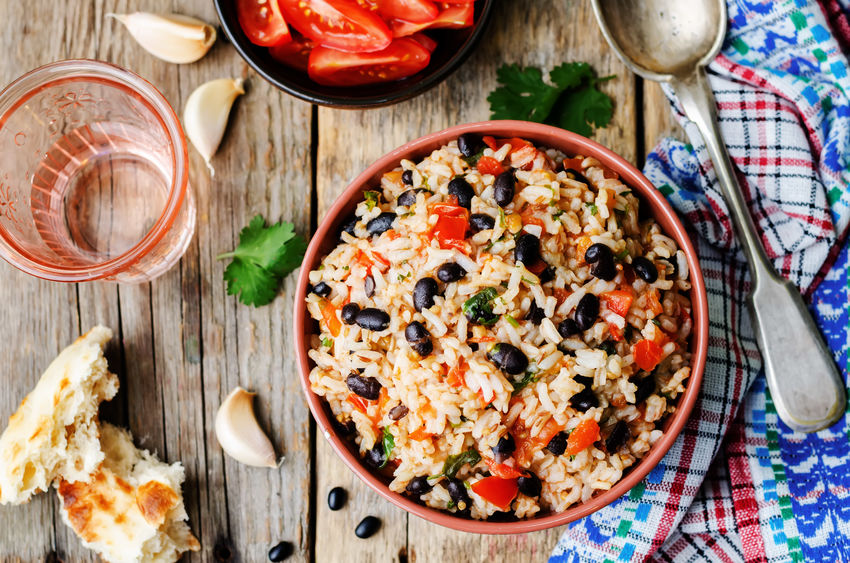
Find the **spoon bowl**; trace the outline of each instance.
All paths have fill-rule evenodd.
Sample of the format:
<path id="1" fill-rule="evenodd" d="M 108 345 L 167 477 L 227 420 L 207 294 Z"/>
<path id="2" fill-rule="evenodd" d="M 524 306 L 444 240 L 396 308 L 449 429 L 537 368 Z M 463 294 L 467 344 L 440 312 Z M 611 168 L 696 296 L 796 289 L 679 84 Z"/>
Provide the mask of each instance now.
<path id="1" fill-rule="evenodd" d="M 726 32 L 726 9 L 725 0 L 690 0 L 686 2 L 673 0 L 597 0 L 592 3 L 595 14 L 606 39 L 626 65 L 635 73 L 650 80 L 667 82 L 678 76 L 683 76 L 692 73 L 695 68 L 707 65 L 720 51 Z"/>

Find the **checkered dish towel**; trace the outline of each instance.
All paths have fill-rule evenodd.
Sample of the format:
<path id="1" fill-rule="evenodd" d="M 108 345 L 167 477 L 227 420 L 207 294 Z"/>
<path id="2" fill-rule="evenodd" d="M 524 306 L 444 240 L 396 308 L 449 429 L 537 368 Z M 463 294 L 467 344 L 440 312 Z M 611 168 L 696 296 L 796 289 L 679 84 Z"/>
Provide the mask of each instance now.
<path id="1" fill-rule="evenodd" d="M 779 424 L 764 384 L 760 358 L 744 303 L 750 278 L 737 245 L 711 162 L 697 128 L 685 118 L 671 90 L 666 90 L 672 106 L 692 144 L 663 140 L 648 157 L 645 173 L 696 232 L 692 234 L 706 281 L 710 317 L 708 358 L 700 396 L 683 431 L 664 459 L 644 480 L 618 501 L 569 527 L 555 549 L 549 562 L 658 560 L 719 561 L 786 561 L 807 558 L 850 559 L 841 537 L 850 536 L 850 509 L 837 509 L 837 516 L 801 517 L 801 509 L 792 502 L 800 491 L 788 492 L 794 481 L 783 473 L 789 456 L 778 446 L 785 442 L 801 445 L 805 439 Z M 764 245 L 778 270 L 810 295 L 833 263 L 850 221 L 850 151 L 850 68 L 845 52 L 850 39 L 850 0 L 728 0 L 729 29 L 723 51 L 710 66 L 710 81 L 717 100 L 721 129 Z M 826 441 L 844 434 L 846 421 L 811 438 Z M 797 458 L 803 473 L 819 458 L 815 450 Z M 834 490 L 827 482 L 806 483 L 815 495 Z M 850 506 L 845 488 L 836 505 Z"/>

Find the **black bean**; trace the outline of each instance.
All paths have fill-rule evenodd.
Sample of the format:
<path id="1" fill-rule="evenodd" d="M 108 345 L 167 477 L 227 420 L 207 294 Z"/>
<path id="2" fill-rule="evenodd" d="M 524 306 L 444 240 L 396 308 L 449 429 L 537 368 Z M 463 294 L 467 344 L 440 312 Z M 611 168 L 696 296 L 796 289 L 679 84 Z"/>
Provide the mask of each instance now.
<path id="1" fill-rule="evenodd" d="M 549 451 L 554 455 L 558 456 L 563 454 L 566 450 L 568 437 L 566 433 L 562 431 L 553 436 L 548 443 L 545 448 Z"/>
<path id="2" fill-rule="evenodd" d="M 641 279 L 648 283 L 654 283 L 658 278 L 658 272 L 656 266 L 651 261 L 644 257 L 635 257 L 632 262 L 632 266 L 634 270 Z"/>
<path id="3" fill-rule="evenodd" d="M 373 516 L 367 516 L 358 524 L 355 530 L 355 534 L 358 538 L 365 539 L 370 537 L 376 533 L 381 527 L 381 521 L 377 518 Z"/>
<path id="4" fill-rule="evenodd" d="M 369 221 L 366 227 L 369 234 L 374 235 L 379 235 L 391 229 L 396 218 L 396 214 L 392 212 L 384 212 Z"/>
<path id="5" fill-rule="evenodd" d="M 487 519 L 487 521 L 492 522 L 498 522 L 502 523 L 519 521 L 514 512 L 498 511 L 494 511 Z"/>
<path id="6" fill-rule="evenodd" d="M 283 561 L 289 557 L 294 553 L 294 546 L 289 542 L 284 542 L 279 543 L 271 548 L 268 553 L 269 560 L 273 562 L 279 562 Z"/>
<path id="7" fill-rule="evenodd" d="M 541 324 L 542 321 L 545 317 L 545 313 L 543 309 L 537 306 L 536 301 L 532 300 L 529 309 L 524 318 L 524 320 L 528 320 L 532 322 L 532 324 L 536 326 Z"/>
<path id="8" fill-rule="evenodd" d="M 522 263 L 527 267 L 534 266 L 540 259 L 540 242 L 539 238 L 529 233 L 525 233 L 517 237 L 515 249 L 515 263 Z"/>
<path id="9" fill-rule="evenodd" d="M 352 215 L 341 225 L 340 230 L 340 235 L 339 239 L 342 243 L 342 232 L 345 232 L 351 235 L 356 237 L 355 230 L 356 225 L 358 221 L 358 216 Z"/>
<path id="10" fill-rule="evenodd" d="M 327 283 L 323 282 L 319 282 L 312 287 L 312 292 L 321 297 L 327 297 L 331 292 L 331 287 Z"/>
<path id="11" fill-rule="evenodd" d="M 613 253 L 607 245 L 600 243 L 596 243 L 588 247 L 585 253 L 584 260 L 589 264 L 595 263 L 604 258 L 609 257 L 613 259 Z"/>
<path id="12" fill-rule="evenodd" d="M 364 458 L 365 463 L 375 469 L 379 469 L 384 465 L 385 457 L 385 451 L 382 443 L 379 439 L 373 447 L 365 453 Z"/>
<path id="13" fill-rule="evenodd" d="M 637 389 L 635 392 L 635 404 L 639 404 L 646 400 L 650 396 L 655 393 L 656 387 L 655 375 L 649 374 L 637 383 Z"/>
<path id="14" fill-rule="evenodd" d="M 597 349 L 604 350 L 608 356 L 613 355 L 617 353 L 616 342 L 611 340 L 607 340 L 599 345 Z"/>
<path id="15" fill-rule="evenodd" d="M 433 342 L 429 339 L 424 341 L 418 342 L 411 344 L 411 348 L 421 357 L 426 357 L 433 352 Z"/>
<path id="16" fill-rule="evenodd" d="M 609 259 L 602 259 L 592 265 L 590 271 L 593 276 L 606 281 L 612 281 L 617 274 L 616 266 L 613 258 Z"/>
<path id="17" fill-rule="evenodd" d="M 478 351 L 479 347 L 480 346 L 476 343 L 470 343 L 469 345 L 470 349 L 474 352 Z"/>
<path id="18" fill-rule="evenodd" d="M 452 500 L 453 500 L 458 510 L 462 511 L 471 505 L 470 498 L 463 481 L 456 479 L 448 479 L 448 483 L 446 487 Z"/>
<path id="19" fill-rule="evenodd" d="M 370 298 L 374 295 L 375 289 L 375 284 L 374 279 L 371 275 L 367 275 L 364 280 L 364 290 L 367 297 Z"/>
<path id="20" fill-rule="evenodd" d="M 413 302 L 415 310 L 418 312 L 424 309 L 428 309 L 434 305 L 434 297 L 439 294 L 439 286 L 434 278 L 426 277 L 417 281 L 413 290 Z"/>
<path id="21" fill-rule="evenodd" d="M 346 490 L 341 487 L 335 487 L 331 489 L 328 495 L 328 505 L 331 510 L 336 511 L 341 509 L 345 505 L 347 498 L 347 494 Z"/>
<path id="22" fill-rule="evenodd" d="M 542 491 L 542 484 L 539 478 L 531 472 L 528 472 L 524 475 L 518 477 L 517 484 L 520 492 L 525 495 L 531 497 L 538 497 Z"/>
<path id="23" fill-rule="evenodd" d="M 426 327 L 420 321 L 412 321 L 405 329 L 405 337 L 409 343 L 414 343 L 430 337 L 430 333 Z"/>
<path id="24" fill-rule="evenodd" d="M 547 283 L 555 279 L 556 275 L 555 271 L 552 267 L 547 265 L 547 266 L 539 276 L 538 276 L 541 284 Z"/>
<path id="25" fill-rule="evenodd" d="M 397 199 L 397 206 L 403 206 L 408 207 L 414 205 L 416 202 L 418 190 L 414 190 L 410 189 L 412 190 L 407 190 L 400 194 Z"/>
<path id="26" fill-rule="evenodd" d="M 585 412 L 590 409 L 598 406 L 598 399 L 589 386 L 582 390 L 582 391 L 572 396 L 569 400 L 571 406 L 575 409 L 581 412 Z"/>
<path id="27" fill-rule="evenodd" d="M 346 384 L 350 391 L 368 400 L 377 400 L 382 386 L 374 377 L 364 377 L 359 375 L 353 371 L 346 379 Z"/>
<path id="28" fill-rule="evenodd" d="M 511 375 L 516 375 L 524 373 L 528 366 L 528 359 L 524 353 L 513 345 L 505 343 L 497 343 L 491 347 L 487 354 L 488 359 L 503 371 Z"/>
<path id="29" fill-rule="evenodd" d="M 588 293 L 583 296 L 576 307 L 574 315 L 575 322 L 579 329 L 583 331 L 589 329 L 596 321 L 599 314 L 600 305 L 599 300 L 594 294 Z"/>
<path id="30" fill-rule="evenodd" d="M 605 446 L 608 453 L 611 454 L 616 453 L 626 442 L 629 436 L 629 429 L 627 423 L 621 419 L 616 424 L 606 440 L 605 441 Z"/>
<path id="31" fill-rule="evenodd" d="M 577 375 L 573 377 L 574 381 L 578 383 L 583 385 L 587 389 L 591 389 L 595 378 L 588 376 Z"/>
<path id="32" fill-rule="evenodd" d="M 492 449 L 496 462 L 501 463 L 512 455 L 516 448 L 513 436 L 509 432 L 506 435 L 500 438 L 496 445 Z"/>
<path id="33" fill-rule="evenodd" d="M 408 414 L 409 410 L 405 405 L 399 404 L 391 409 L 389 412 L 389 418 L 395 421 L 399 420 Z"/>
<path id="34" fill-rule="evenodd" d="M 473 231 L 476 232 L 493 229 L 495 225 L 495 220 L 492 216 L 481 213 L 470 215 L 470 226 Z"/>
<path id="35" fill-rule="evenodd" d="M 382 331 L 388 328 L 390 321 L 390 316 L 385 312 L 376 308 L 364 308 L 356 315 L 356 323 L 362 328 L 374 331 Z"/>
<path id="36" fill-rule="evenodd" d="M 508 206 L 513 200 L 515 193 L 515 188 L 516 180 L 512 171 L 507 171 L 498 175 L 494 182 L 494 198 L 497 204 L 503 208 Z"/>
<path id="37" fill-rule="evenodd" d="M 412 170 L 405 170 L 402 172 L 401 179 L 404 185 L 412 185 L 413 183 L 413 174 Z"/>
<path id="38" fill-rule="evenodd" d="M 456 177 L 449 182 L 448 187 L 448 195 L 457 197 L 458 205 L 467 209 L 471 208 L 471 201 L 475 193 L 472 187 L 464 178 Z"/>
<path id="39" fill-rule="evenodd" d="M 346 436 L 354 436 L 356 429 L 356 425 L 353 420 L 349 420 L 344 423 L 339 422 L 335 417 L 331 421 L 332 425 L 341 435 Z"/>
<path id="40" fill-rule="evenodd" d="M 674 257 L 668 258 L 663 257 L 659 257 L 660 260 L 664 260 L 670 264 L 672 268 L 672 273 L 666 279 L 675 279 L 678 274 L 678 261 L 674 255 Z"/>
<path id="41" fill-rule="evenodd" d="M 573 178 L 578 181 L 584 183 L 589 186 L 590 182 L 584 175 L 577 171 L 571 168 L 565 170 L 567 173 L 572 174 Z"/>
<path id="42" fill-rule="evenodd" d="M 405 489 L 409 494 L 416 496 L 421 496 L 429 491 L 434 487 L 429 482 L 427 476 L 418 476 L 410 480 Z"/>
<path id="43" fill-rule="evenodd" d="M 562 338 L 568 338 L 581 332 L 581 331 L 574 319 L 565 319 L 558 324 L 557 329 L 559 333 Z"/>
<path id="44" fill-rule="evenodd" d="M 467 273 L 465 269 L 455 262 L 449 262 L 440 266 L 437 270 L 436 275 L 439 280 L 445 283 L 455 282 L 463 278 Z"/>
<path id="45" fill-rule="evenodd" d="M 356 321 L 356 317 L 360 310 L 359 304 L 353 303 L 348 303 L 342 307 L 341 312 L 341 317 L 344 323 L 348 325 L 353 325 Z"/>
<path id="46" fill-rule="evenodd" d="M 482 141 L 480 137 L 472 133 L 464 133 L 458 137 L 457 143 L 460 151 L 463 156 L 468 158 L 474 156 L 480 149 L 482 145 Z"/>

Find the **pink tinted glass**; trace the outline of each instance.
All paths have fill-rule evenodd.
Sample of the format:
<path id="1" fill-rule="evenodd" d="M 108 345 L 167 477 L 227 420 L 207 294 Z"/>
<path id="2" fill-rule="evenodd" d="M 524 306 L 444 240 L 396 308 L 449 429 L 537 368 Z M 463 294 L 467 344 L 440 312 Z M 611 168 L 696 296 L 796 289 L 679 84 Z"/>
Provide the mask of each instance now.
<path id="1" fill-rule="evenodd" d="M 41 67 L 17 79 L 0 94 L 0 256 L 27 273 L 50 280 L 71 282 L 104 279 L 128 283 L 145 282 L 165 272 L 179 260 L 191 240 L 195 223 L 195 205 L 188 183 L 187 146 L 181 126 L 169 103 L 149 82 L 112 64 L 88 60 L 66 60 Z"/>

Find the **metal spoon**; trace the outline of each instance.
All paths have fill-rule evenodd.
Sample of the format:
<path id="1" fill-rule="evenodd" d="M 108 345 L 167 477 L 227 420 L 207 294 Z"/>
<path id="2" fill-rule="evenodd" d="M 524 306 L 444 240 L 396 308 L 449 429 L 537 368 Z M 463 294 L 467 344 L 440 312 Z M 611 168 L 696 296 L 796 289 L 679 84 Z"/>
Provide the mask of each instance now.
<path id="1" fill-rule="evenodd" d="M 779 416 L 793 430 L 811 432 L 830 426 L 842 416 L 846 401 L 844 385 L 835 364 L 795 286 L 777 274 L 764 251 L 735 174 L 718 126 L 715 101 L 704 68 L 713 60 L 721 48 L 726 32 L 727 16 L 725 0 L 591 0 L 595 14 L 605 37 L 615 52 L 632 71 L 647 79 L 671 84 L 688 118 L 698 126 L 706 144 L 739 241 L 747 258 L 752 281 L 752 289 L 747 302 L 764 363 L 768 385 Z"/>

